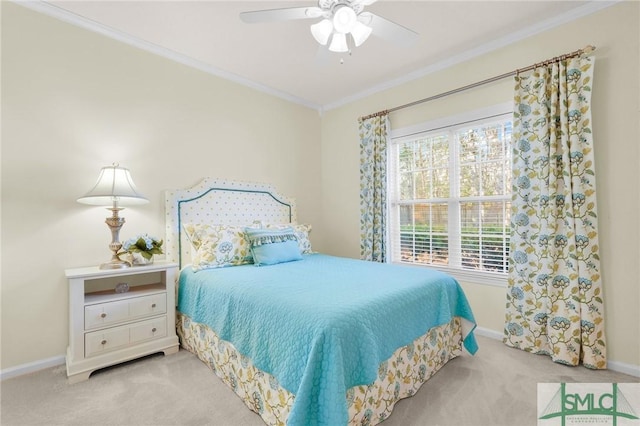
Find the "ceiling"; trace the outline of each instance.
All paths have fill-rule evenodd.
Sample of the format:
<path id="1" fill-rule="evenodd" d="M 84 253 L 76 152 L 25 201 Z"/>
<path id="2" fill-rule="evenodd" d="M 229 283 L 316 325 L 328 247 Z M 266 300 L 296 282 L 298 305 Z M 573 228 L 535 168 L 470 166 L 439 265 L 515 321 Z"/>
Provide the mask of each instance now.
<path id="1" fill-rule="evenodd" d="M 175 1 L 57 1 L 39 2 L 35 8 L 65 20 L 218 75 L 316 109 L 326 110 L 363 96 L 486 52 L 603 8 L 607 3 L 591 1 L 378 1 L 364 9 L 420 33 L 419 41 L 410 47 L 400 47 L 372 35 L 362 46 L 353 49 L 351 55 L 321 51 L 308 28 L 319 18 L 282 22 L 247 24 L 239 19 L 239 12 L 255 10 L 318 5 L 315 1 Z"/>

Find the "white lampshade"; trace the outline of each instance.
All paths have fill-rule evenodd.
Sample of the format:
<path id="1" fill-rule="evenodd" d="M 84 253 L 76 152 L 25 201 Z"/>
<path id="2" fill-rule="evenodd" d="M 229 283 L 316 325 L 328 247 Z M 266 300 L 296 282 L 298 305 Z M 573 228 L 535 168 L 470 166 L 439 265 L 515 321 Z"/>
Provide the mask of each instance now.
<path id="1" fill-rule="evenodd" d="M 333 24 L 329 19 L 325 19 L 315 24 L 310 27 L 312 35 L 318 43 L 322 45 L 326 45 L 333 31 Z"/>
<path id="2" fill-rule="evenodd" d="M 333 52 L 347 52 L 348 48 L 346 39 L 346 35 L 342 33 L 334 33 L 332 39 L 331 43 L 328 49 Z"/>
<path id="3" fill-rule="evenodd" d="M 350 7 L 345 5 L 337 8 L 334 13 L 333 20 L 333 26 L 337 32 L 345 34 L 350 32 L 357 21 L 357 17 L 355 11 Z"/>
<path id="4" fill-rule="evenodd" d="M 128 169 L 121 167 L 116 163 L 111 166 L 106 166 L 102 168 L 95 186 L 84 196 L 77 199 L 78 203 L 93 205 L 108 206 L 116 203 L 124 205 L 135 205 L 148 203 L 148 199 L 139 193 L 132 179 Z"/>
<path id="5" fill-rule="evenodd" d="M 367 40 L 372 32 L 372 28 L 363 24 L 363 23 L 356 21 L 355 25 L 351 31 L 351 34 L 353 38 L 355 46 L 358 47 Z"/>

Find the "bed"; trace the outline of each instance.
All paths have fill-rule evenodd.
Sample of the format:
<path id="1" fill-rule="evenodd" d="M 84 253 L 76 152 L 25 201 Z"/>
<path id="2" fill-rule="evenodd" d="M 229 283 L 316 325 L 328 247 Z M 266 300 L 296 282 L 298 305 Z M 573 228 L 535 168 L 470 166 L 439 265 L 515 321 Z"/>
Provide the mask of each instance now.
<path id="1" fill-rule="evenodd" d="M 310 226 L 298 224 L 295 201 L 280 194 L 272 185 L 229 181 L 208 178 L 191 188 L 166 192 L 166 255 L 181 265 L 181 271 L 177 288 L 177 330 L 182 346 L 196 355 L 254 411 L 269 425 L 304 425 L 377 424 L 389 416 L 398 400 L 412 395 L 434 374 L 464 350 L 475 354 L 477 346 L 473 333 L 475 322 L 468 302 L 458 283 L 449 275 L 429 269 L 377 263 L 337 257 L 314 252 L 309 239 Z"/>

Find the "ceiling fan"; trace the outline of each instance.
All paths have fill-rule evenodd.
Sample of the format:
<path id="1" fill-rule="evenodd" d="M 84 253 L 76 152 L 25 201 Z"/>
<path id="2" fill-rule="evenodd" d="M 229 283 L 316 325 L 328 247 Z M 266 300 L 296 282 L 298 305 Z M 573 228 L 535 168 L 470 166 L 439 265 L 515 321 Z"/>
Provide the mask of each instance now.
<path id="1" fill-rule="evenodd" d="M 323 18 L 319 21 L 310 26 L 311 33 L 318 43 L 333 52 L 348 52 L 351 40 L 356 47 L 364 43 L 371 34 L 402 46 L 409 45 L 417 40 L 418 34 L 407 28 L 372 13 L 364 11 L 364 7 L 372 4 L 377 0 L 318 0 L 318 7 L 298 7 L 252 11 L 240 13 L 240 18 L 247 23 L 271 22 L 304 19 L 312 19 Z"/>

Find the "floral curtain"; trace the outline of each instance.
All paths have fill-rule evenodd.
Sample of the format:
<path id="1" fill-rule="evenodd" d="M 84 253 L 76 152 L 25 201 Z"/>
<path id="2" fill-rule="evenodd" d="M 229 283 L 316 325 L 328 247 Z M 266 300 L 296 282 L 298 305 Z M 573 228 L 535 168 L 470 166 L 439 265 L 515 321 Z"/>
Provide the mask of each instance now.
<path id="1" fill-rule="evenodd" d="M 380 262 L 385 262 L 387 195 L 386 191 L 387 181 L 387 139 L 390 126 L 388 114 L 383 114 L 359 120 L 360 152 L 360 235 L 361 259 Z"/>
<path id="2" fill-rule="evenodd" d="M 606 368 L 606 355 L 602 291 L 598 245 L 595 176 L 591 119 L 591 93 L 593 70 L 593 58 L 575 57 L 541 67 L 515 77 L 513 171 L 510 260 L 504 343 L 534 353 L 550 355 L 555 362 L 571 365 L 579 364 L 596 369 Z"/>

